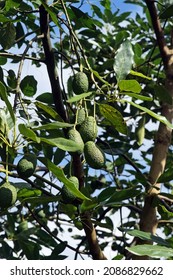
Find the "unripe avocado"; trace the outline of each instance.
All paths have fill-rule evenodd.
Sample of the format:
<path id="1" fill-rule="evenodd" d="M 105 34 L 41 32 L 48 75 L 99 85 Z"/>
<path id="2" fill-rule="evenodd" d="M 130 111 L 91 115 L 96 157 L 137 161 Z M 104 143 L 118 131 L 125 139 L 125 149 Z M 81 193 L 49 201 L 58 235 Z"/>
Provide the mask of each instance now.
<path id="1" fill-rule="evenodd" d="M 61 194 L 63 203 L 67 204 L 71 204 L 72 203 L 76 200 L 76 196 L 64 185 L 61 190 Z M 68 179 L 71 181 L 72 181 L 77 189 L 79 188 L 79 182 L 77 177 L 73 176 L 72 176 Z"/>
<path id="2" fill-rule="evenodd" d="M 0 185 L 0 206 L 2 209 L 7 208 L 11 206 L 16 202 L 17 196 L 17 191 L 15 187 L 8 182 L 4 183 L 1 187 Z"/>
<path id="3" fill-rule="evenodd" d="M 97 136 L 98 131 L 96 121 L 94 117 L 93 116 L 90 116 L 86 117 L 84 122 L 82 123 L 80 128 L 79 131 L 84 142 L 85 143 L 89 141 L 95 141 L 95 140 Z"/>
<path id="4" fill-rule="evenodd" d="M 105 155 L 103 151 L 92 141 L 88 141 L 84 146 L 84 153 L 86 162 L 90 165 L 89 166 L 95 169 L 100 169 L 105 166 Z"/>
<path id="5" fill-rule="evenodd" d="M 25 155 L 22 159 L 20 159 L 17 165 L 17 171 L 18 175 L 22 178 L 28 178 L 33 175 L 34 172 L 36 168 L 37 160 L 36 156 L 33 154 L 27 154 L 29 155 Z"/>
<path id="6" fill-rule="evenodd" d="M 73 78 L 72 87 L 74 93 L 78 95 L 84 93 L 86 93 L 88 91 L 89 85 L 88 79 L 87 75 L 83 72 L 79 72 L 75 74 Z"/>
<path id="7" fill-rule="evenodd" d="M 77 123 L 78 125 L 82 124 L 85 120 L 86 116 L 86 112 L 84 108 L 80 108 L 77 113 Z"/>
<path id="8" fill-rule="evenodd" d="M 76 143 L 79 144 L 80 147 L 78 151 L 76 152 L 79 154 L 83 153 L 84 145 L 84 143 L 80 134 L 76 129 L 73 128 L 69 130 L 68 133 L 68 138 L 72 140 Z"/>

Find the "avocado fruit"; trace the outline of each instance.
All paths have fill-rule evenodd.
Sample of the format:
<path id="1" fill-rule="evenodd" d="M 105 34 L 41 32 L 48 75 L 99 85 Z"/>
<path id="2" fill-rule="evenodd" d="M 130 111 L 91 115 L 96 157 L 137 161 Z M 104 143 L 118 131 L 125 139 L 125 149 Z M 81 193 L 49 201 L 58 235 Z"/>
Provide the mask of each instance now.
<path id="1" fill-rule="evenodd" d="M 3 209 L 7 208 L 11 206 L 16 202 L 17 196 L 17 191 L 15 187 L 11 184 L 8 182 L 4 183 L 4 184 L 0 186 L 0 207 Z"/>
<path id="2" fill-rule="evenodd" d="M 37 160 L 36 156 L 33 154 L 27 154 L 29 155 L 25 155 L 23 158 L 22 157 L 19 161 L 17 165 L 17 172 L 20 177 L 26 179 L 24 178 L 28 178 L 33 175 L 34 172 L 36 168 Z"/>
<path id="3" fill-rule="evenodd" d="M 71 128 L 68 132 L 68 137 L 71 141 L 72 140 L 79 145 L 79 150 L 76 152 L 79 154 L 83 153 L 84 145 L 83 139 L 82 138 L 80 134 L 75 128 Z"/>
<path id="4" fill-rule="evenodd" d="M 68 187 L 64 185 L 61 190 L 62 202 L 65 204 L 72 204 L 76 202 L 76 196 L 68 189 L 70 188 L 66 188 Z M 74 183 L 75 186 L 78 190 L 79 186 L 79 182 L 77 177 L 73 176 L 72 175 L 69 179 L 70 181 Z"/>
<path id="5" fill-rule="evenodd" d="M 79 132 L 84 142 L 85 143 L 89 141 L 95 141 L 95 140 L 97 136 L 98 130 L 95 118 L 92 116 L 87 116 L 84 121 L 81 125 L 79 129 Z"/>
<path id="6" fill-rule="evenodd" d="M 75 74 L 73 78 L 72 85 L 73 92 L 77 95 L 88 92 L 89 84 L 88 78 L 86 74 L 83 72 L 79 72 Z"/>
<path id="7" fill-rule="evenodd" d="M 84 153 L 85 159 L 89 166 L 95 169 L 100 169 L 104 167 L 105 167 L 105 155 L 103 151 L 92 141 L 89 141 L 85 143 L 84 148 Z"/>
<path id="8" fill-rule="evenodd" d="M 86 117 L 86 112 L 84 108 L 80 108 L 77 113 L 77 125 L 81 125 L 84 121 Z"/>

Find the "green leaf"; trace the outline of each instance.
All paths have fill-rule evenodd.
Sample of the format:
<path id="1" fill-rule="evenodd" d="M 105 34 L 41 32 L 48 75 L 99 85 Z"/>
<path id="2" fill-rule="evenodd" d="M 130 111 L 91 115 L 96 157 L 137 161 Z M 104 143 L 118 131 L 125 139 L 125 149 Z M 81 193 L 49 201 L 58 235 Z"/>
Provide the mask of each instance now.
<path id="1" fill-rule="evenodd" d="M 18 199 L 22 199 L 35 196 L 40 196 L 42 192 L 40 191 L 42 190 L 34 189 L 23 188 L 19 190 L 17 194 Z"/>
<path id="2" fill-rule="evenodd" d="M 7 94 L 6 89 L 2 82 L 0 82 L 0 96 L 5 103 L 7 107 L 11 117 L 13 121 L 14 124 L 15 122 L 15 115 L 12 107 L 10 102 L 9 102 Z"/>
<path id="3" fill-rule="evenodd" d="M 8 72 L 7 81 L 8 86 L 14 89 L 15 89 L 17 85 L 17 81 L 15 73 L 13 70 L 9 70 Z"/>
<path id="4" fill-rule="evenodd" d="M 166 258 L 166 259 L 173 256 L 173 249 L 163 246 L 155 245 L 151 245 L 145 244 L 147 245 L 138 245 L 130 247 L 126 247 L 127 250 L 132 253 L 139 256 L 143 256 L 146 255 L 152 258 Z"/>
<path id="5" fill-rule="evenodd" d="M 122 101 L 125 102 L 126 102 L 143 111 L 150 115 L 154 118 L 161 122 L 167 126 L 171 129 L 173 129 L 173 125 L 163 116 L 162 115 L 158 115 L 152 111 L 147 108 L 135 103 L 131 101 L 125 100 Z"/>
<path id="6" fill-rule="evenodd" d="M 74 195 L 79 198 L 84 199 L 90 200 L 89 198 L 84 195 L 76 188 L 74 183 L 68 179 L 66 177 L 62 169 L 58 167 L 50 161 L 49 160 L 45 158 L 40 158 L 39 156 L 38 160 L 42 162 L 48 169 L 50 171 L 63 183 L 64 183 Z"/>
<path id="7" fill-rule="evenodd" d="M 158 182 L 159 183 L 165 183 L 169 182 L 173 180 L 173 175 L 172 168 L 167 169 L 169 170 L 165 170 L 165 172 L 159 177 Z"/>
<path id="8" fill-rule="evenodd" d="M 0 22 L 2 23 L 6 23 L 10 21 L 10 19 L 6 17 L 2 14 L 0 14 Z M 0 28 L 0 30 L 1 30 L 1 29 Z"/>
<path id="9" fill-rule="evenodd" d="M 40 126 L 36 127 L 33 128 L 34 132 L 36 130 L 49 130 L 61 128 L 73 127 L 74 125 L 75 124 L 71 124 L 63 122 L 55 121 L 57 122 L 54 122 Z"/>
<path id="10" fill-rule="evenodd" d="M 127 134 L 127 127 L 125 122 L 120 112 L 113 107 L 107 104 L 100 104 L 99 106 L 101 114 L 106 118 L 115 129 L 119 132 L 123 134 Z"/>
<path id="11" fill-rule="evenodd" d="M 75 141 L 61 137 L 57 137 L 59 138 L 40 138 L 42 142 L 46 143 L 52 146 L 57 147 L 65 151 L 74 152 L 80 151 L 81 147 L 78 143 L 75 143 Z"/>
<path id="12" fill-rule="evenodd" d="M 146 96 L 138 94 L 131 92 L 121 92 L 120 94 L 122 95 L 123 94 L 131 97 L 139 100 L 148 101 L 153 101 L 153 98 L 151 97 Z"/>
<path id="13" fill-rule="evenodd" d="M 35 106 L 41 109 L 50 116 L 54 119 L 58 121 L 63 122 L 62 118 L 60 116 L 54 109 L 49 106 L 48 106 L 45 104 L 38 101 L 36 101 L 35 104 Z"/>
<path id="14" fill-rule="evenodd" d="M 155 95 L 159 98 L 160 101 L 165 102 L 171 105 L 172 105 L 172 98 L 169 93 L 165 87 L 166 86 L 160 85 L 155 85 L 154 88 Z"/>
<path id="15" fill-rule="evenodd" d="M 6 23 L 1 27 L 0 28 L 0 35 L 1 33 L 0 39 L 0 43 L 3 49 L 6 50 L 10 49 L 13 45 L 15 41 L 16 35 L 16 30 L 14 24 L 12 22 L 8 22 Z"/>
<path id="16" fill-rule="evenodd" d="M 118 84 L 118 85 L 120 89 L 120 91 L 128 91 L 134 93 L 140 93 L 142 89 L 140 84 L 135 80 L 120 80 Z"/>
<path id="17" fill-rule="evenodd" d="M 167 19 L 172 17 L 173 15 L 173 5 L 171 5 L 168 7 L 159 15 L 160 19 Z"/>
<path id="18" fill-rule="evenodd" d="M 108 82 L 101 77 L 98 72 L 92 69 L 90 69 L 91 71 L 94 75 L 95 76 L 102 82 L 106 85 L 109 86 L 111 86 Z"/>
<path id="19" fill-rule="evenodd" d="M 145 75 L 139 72 L 138 72 L 131 70 L 130 69 L 130 74 L 134 76 L 136 76 L 150 80 L 152 80 L 152 78 Z"/>
<path id="20" fill-rule="evenodd" d="M 5 3 L 5 10 L 8 11 L 13 8 L 14 10 L 14 8 L 17 9 L 20 5 L 20 1 L 16 0 L 17 1 L 13 0 L 6 0 Z"/>
<path id="21" fill-rule="evenodd" d="M 59 26 L 59 24 L 56 13 L 55 12 L 52 7 L 48 6 L 45 2 L 45 0 L 41 0 L 41 2 L 43 6 L 50 16 L 53 22 L 58 26 Z"/>
<path id="22" fill-rule="evenodd" d="M 149 232 L 146 232 L 138 230 L 125 230 L 125 232 L 132 236 L 138 237 L 139 238 L 143 240 L 150 240 L 157 243 L 161 245 L 168 246 L 170 245 L 162 238 L 158 236 L 154 235 Z M 123 230 L 124 232 L 124 229 Z"/>
<path id="23" fill-rule="evenodd" d="M 134 62 L 134 54 L 131 43 L 128 41 L 126 41 L 122 43 L 116 54 L 114 63 L 113 67 L 116 75 L 117 81 L 119 81 L 125 79 L 128 74 L 129 74 L 131 69 Z"/>
<path id="24" fill-rule="evenodd" d="M 35 94 L 37 90 L 37 82 L 34 77 L 35 76 L 29 75 L 27 76 L 25 76 L 21 82 L 20 86 L 22 91 L 23 92 L 25 96 L 32 97 L 34 94 L 35 96 Z"/>
<path id="25" fill-rule="evenodd" d="M 105 9 L 110 10 L 111 6 L 111 1 L 109 0 L 101 0 L 100 3 Z"/>
<path id="26" fill-rule="evenodd" d="M 36 197 L 38 196 L 33 197 L 35 196 L 32 196 L 28 197 L 30 196 L 23 198 L 22 197 L 18 199 L 23 203 L 25 202 L 30 203 L 33 205 L 31 206 L 37 206 L 43 204 L 47 204 L 52 202 L 56 202 L 60 200 L 61 199 L 57 196 L 50 196 L 52 197 L 48 196 L 47 197 L 45 196 Z"/>
<path id="27" fill-rule="evenodd" d="M 80 9 L 75 7 L 75 6 L 70 5 L 70 8 L 73 12 L 77 20 L 77 23 L 81 23 L 79 24 L 83 26 L 83 27 L 87 27 L 88 28 L 93 29 L 95 30 L 96 28 L 94 24 L 94 22 L 92 18 L 93 17 L 91 17 L 86 13 L 85 13 L 81 10 Z"/>
<path id="28" fill-rule="evenodd" d="M 103 202 L 107 200 L 109 198 L 115 193 L 116 189 L 115 187 L 109 187 L 105 189 L 98 195 L 98 200 L 99 202 Z"/>
<path id="29" fill-rule="evenodd" d="M 67 242 L 62 242 L 58 244 L 54 247 L 54 248 L 51 254 L 51 259 L 54 260 L 58 259 L 58 257 L 60 254 L 61 253 L 66 249 Z"/>
<path id="30" fill-rule="evenodd" d="M 92 95 L 94 93 L 92 92 L 86 92 L 88 93 L 84 93 L 74 96 L 67 100 L 68 103 L 71 103 L 79 101 L 82 99 Z"/>
<path id="31" fill-rule="evenodd" d="M 30 139 L 37 143 L 40 143 L 40 138 L 36 136 L 36 135 L 33 130 L 32 130 L 29 128 L 24 124 L 19 124 L 18 128 L 19 128 L 20 133 L 26 137 L 28 139 Z"/>
<path id="32" fill-rule="evenodd" d="M 129 188 L 118 191 L 115 191 L 114 193 L 106 203 L 106 205 L 109 204 L 117 203 L 118 202 L 122 202 L 122 201 L 130 198 L 135 197 L 141 193 L 141 189 L 137 189 L 136 187 L 131 187 L 133 188 Z"/>
<path id="33" fill-rule="evenodd" d="M 54 103 L 53 99 L 53 95 L 51 93 L 47 92 L 43 93 L 40 95 L 36 97 L 36 101 L 37 100 L 44 103 L 49 104 L 53 104 Z"/>

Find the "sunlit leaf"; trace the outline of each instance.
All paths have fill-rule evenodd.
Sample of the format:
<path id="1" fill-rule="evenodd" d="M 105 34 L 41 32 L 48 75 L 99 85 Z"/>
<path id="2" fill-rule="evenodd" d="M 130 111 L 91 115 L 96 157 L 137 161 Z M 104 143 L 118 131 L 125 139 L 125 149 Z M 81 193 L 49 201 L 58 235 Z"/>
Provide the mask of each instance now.
<path id="1" fill-rule="evenodd" d="M 140 84 L 135 80 L 120 80 L 118 84 L 118 85 L 120 89 L 120 91 L 127 91 L 135 93 L 140 93 L 142 89 Z"/>
<path id="2" fill-rule="evenodd" d="M 84 98 L 91 96 L 93 93 L 94 92 L 86 92 L 88 93 L 83 93 L 79 95 L 76 95 L 67 100 L 68 103 L 71 103 L 76 102 Z"/>
<path id="3" fill-rule="evenodd" d="M 130 69 L 130 74 L 134 76 L 137 76 L 145 79 L 152 80 L 152 78 L 145 75 L 139 72 L 138 72 L 131 70 Z"/>
<path id="4" fill-rule="evenodd" d="M 169 246 L 168 242 L 167 242 L 162 238 L 158 236 L 154 235 L 149 232 L 145 232 L 140 230 L 125 230 L 125 232 L 132 236 L 138 237 L 139 238 L 143 240 L 150 240 L 157 243 L 161 245 L 168 246 Z"/>
<path id="5" fill-rule="evenodd" d="M 126 42 L 123 42 L 118 50 L 116 55 L 115 57 L 114 66 L 113 66 L 116 76 L 117 80 L 119 81 L 125 79 L 128 74 L 129 74 L 131 69 L 134 62 L 134 54 L 131 43 L 128 41 L 124 41 Z"/>
<path id="6" fill-rule="evenodd" d="M 75 124 L 71 124 L 63 122 L 55 121 L 57 122 L 54 122 L 40 126 L 32 128 L 34 129 L 32 130 L 49 130 L 61 128 L 73 127 L 74 125 Z"/>
<path id="7" fill-rule="evenodd" d="M 139 100 L 148 101 L 152 101 L 153 99 L 154 98 L 146 96 L 139 94 L 138 94 L 131 92 L 120 92 L 121 95 L 126 95 Z"/>
<path id="8" fill-rule="evenodd" d="M 20 133 L 26 137 L 28 139 L 30 139 L 34 141 L 35 142 L 40 143 L 40 138 L 36 136 L 36 135 L 33 130 L 32 130 L 29 128 L 24 124 L 19 124 L 18 128 L 19 128 Z"/>
<path id="9" fill-rule="evenodd" d="M 150 245 L 147 244 L 143 245 L 138 245 L 130 247 L 126 247 L 126 251 L 127 250 L 132 253 L 139 256 L 142 256 L 146 255 L 152 258 L 166 258 L 166 259 L 173 256 L 173 249 L 164 246 L 154 245 Z"/>
<path id="10" fill-rule="evenodd" d="M 34 189 L 23 188 L 19 190 L 17 194 L 18 199 L 19 199 L 23 198 L 22 199 L 30 197 L 33 197 L 40 196 L 42 192 L 40 191 L 42 190 Z"/>
<path id="11" fill-rule="evenodd" d="M 81 146 L 79 144 L 72 140 L 61 137 L 55 138 L 42 138 L 44 137 L 40 138 L 41 142 L 43 142 L 55 147 L 57 147 L 65 151 L 74 152 L 76 152 L 80 150 Z"/>
<path id="12" fill-rule="evenodd" d="M 95 76 L 102 82 L 106 85 L 109 86 L 111 85 L 104 79 L 100 76 L 98 72 L 92 69 L 91 70 L 94 75 Z"/>
<path id="13" fill-rule="evenodd" d="M 126 101 L 124 99 L 123 103 L 124 101 L 128 103 L 141 110 L 142 111 L 146 112 L 148 114 L 154 118 L 161 122 L 167 126 L 171 129 L 173 129 L 173 125 L 164 117 L 165 116 L 159 115 L 145 107 L 135 103 L 131 101 L 126 100 Z"/>

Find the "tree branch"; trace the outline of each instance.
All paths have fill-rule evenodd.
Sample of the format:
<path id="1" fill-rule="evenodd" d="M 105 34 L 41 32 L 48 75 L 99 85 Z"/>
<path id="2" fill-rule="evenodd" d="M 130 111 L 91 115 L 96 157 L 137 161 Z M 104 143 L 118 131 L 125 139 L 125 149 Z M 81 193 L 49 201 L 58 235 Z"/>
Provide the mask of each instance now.
<path id="1" fill-rule="evenodd" d="M 94 260 L 107 260 L 107 259 L 101 250 L 100 246 L 99 246 L 95 229 L 91 221 L 91 218 L 89 212 L 86 211 L 86 212 L 81 215 L 81 221 L 83 225 L 85 231 L 86 237 L 88 241 L 90 250 L 90 252 Z"/>
<path id="2" fill-rule="evenodd" d="M 168 149 L 171 142 L 172 130 L 165 125 L 160 123 L 158 131 L 156 137 L 152 160 L 148 178 L 149 183 L 150 182 L 151 186 L 146 186 L 146 190 L 147 194 L 145 199 L 144 206 L 142 212 L 140 216 L 140 230 L 154 234 L 158 226 L 157 213 L 157 209 L 153 203 L 155 198 L 160 192 L 160 186 L 157 182 L 159 178 L 164 172 L 167 158 Z M 150 15 L 154 31 L 156 36 L 157 42 L 163 62 L 166 75 L 165 86 L 167 90 L 169 95 L 173 98 L 173 61 L 173 52 L 167 47 L 166 42 L 164 36 L 164 32 L 162 28 L 161 29 L 161 24 L 158 16 L 157 11 L 155 4 L 153 0 L 146 0 L 146 2 Z M 173 117 L 173 108 L 172 104 L 163 103 L 162 106 L 161 114 L 172 123 Z M 137 244 L 149 243 L 146 241 L 138 240 Z M 146 256 L 142 259 L 148 259 L 148 256 Z"/>
<path id="3" fill-rule="evenodd" d="M 42 40 L 45 56 L 45 61 L 50 81 L 53 97 L 56 110 L 63 120 L 66 121 L 68 120 L 65 108 L 63 103 L 61 87 L 60 86 L 59 78 L 56 65 L 56 61 L 54 55 L 54 54 L 51 43 L 50 36 L 49 19 L 49 15 L 45 9 L 43 5 L 42 4 L 39 8 L 40 16 L 40 26 L 41 32 L 44 36 Z"/>
<path id="4" fill-rule="evenodd" d="M 155 7 L 155 2 L 152 0 L 147 0 L 145 1 L 149 11 L 153 27 L 156 37 L 159 49 L 160 49 L 160 53 L 164 64 L 165 69 L 166 69 L 168 62 L 169 53 L 169 49 L 166 44 L 165 38 L 164 37 L 164 33 L 162 28 L 160 22 L 157 12 L 156 5 Z"/>

